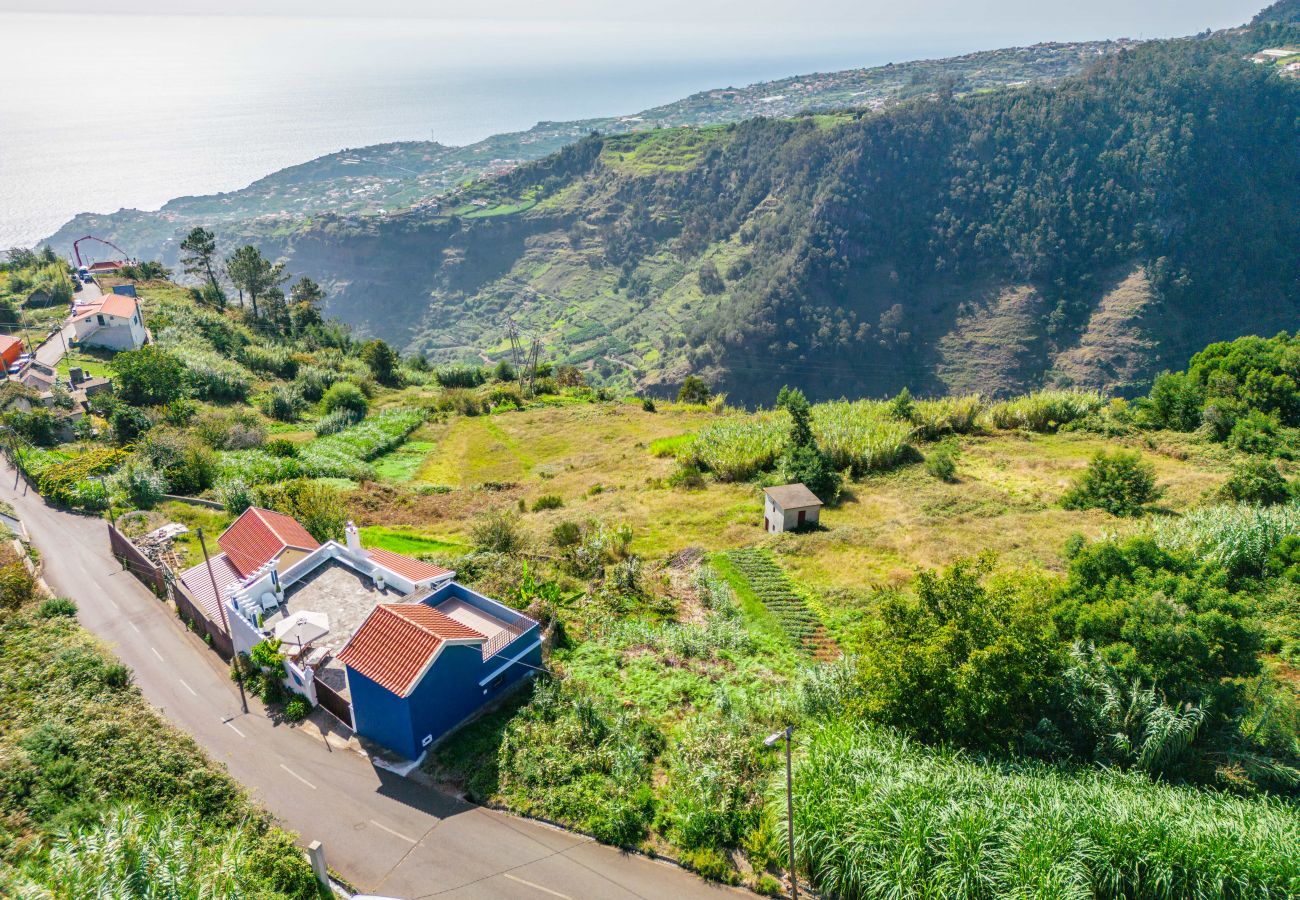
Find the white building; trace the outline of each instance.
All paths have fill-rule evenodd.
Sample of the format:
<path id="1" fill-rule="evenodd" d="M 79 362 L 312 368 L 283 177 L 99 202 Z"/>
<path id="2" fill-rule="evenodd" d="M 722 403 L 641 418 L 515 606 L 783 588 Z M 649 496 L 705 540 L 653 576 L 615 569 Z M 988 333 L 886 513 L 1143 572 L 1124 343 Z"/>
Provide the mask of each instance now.
<path id="1" fill-rule="evenodd" d="M 147 342 L 147 335 L 136 298 L 117 294 L 104 295 L 102 301 L 79 306 L 72 321 L 76 338 L 82 345 L 102 347 L 114 350 L 137 350 Z"/>
<path id="2" fill-rule="evenodd" d="M 765 488 L 764 521 L 765 532 L 778 533 L 818 524 L 820 510 L 823 504 L 803 483 L 797 483 L 783 486 Z"/>

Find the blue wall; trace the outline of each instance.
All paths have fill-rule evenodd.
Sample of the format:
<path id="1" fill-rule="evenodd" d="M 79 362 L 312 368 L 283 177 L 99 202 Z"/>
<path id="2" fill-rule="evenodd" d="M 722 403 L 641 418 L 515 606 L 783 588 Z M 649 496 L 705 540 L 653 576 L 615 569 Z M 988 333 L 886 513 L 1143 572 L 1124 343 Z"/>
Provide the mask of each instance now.
<path id="1" fill-rule="evenodd" d="M 416 759 L 425 748 L 423 739 L 429 735 L 435 741 L 481 707 L 536 671 L 543 663 L 540 644 L 505 671 L 500 685 L 479 686 L 479 681 L 503 665 L 522 649 L 538 642 L 539 630 L 535 627 L 485 664 L 479 646 L 452 645 L 444 648 L 434 664 L 406 698 L 400 697 L 349 667 L 347 671 L 357 733 L 411 759 Z"/>

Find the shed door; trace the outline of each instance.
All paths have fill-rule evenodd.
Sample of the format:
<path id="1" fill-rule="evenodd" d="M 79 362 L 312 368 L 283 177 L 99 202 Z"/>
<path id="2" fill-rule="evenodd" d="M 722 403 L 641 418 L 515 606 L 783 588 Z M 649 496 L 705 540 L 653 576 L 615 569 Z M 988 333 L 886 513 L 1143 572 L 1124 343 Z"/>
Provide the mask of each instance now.
<path id="1" fill-rule="evenodd" d="M 800 509 L 797 514 L 797 522 L 799 526 L 803 526 L 805 524 L 806 512 L 807 511 Z"/>

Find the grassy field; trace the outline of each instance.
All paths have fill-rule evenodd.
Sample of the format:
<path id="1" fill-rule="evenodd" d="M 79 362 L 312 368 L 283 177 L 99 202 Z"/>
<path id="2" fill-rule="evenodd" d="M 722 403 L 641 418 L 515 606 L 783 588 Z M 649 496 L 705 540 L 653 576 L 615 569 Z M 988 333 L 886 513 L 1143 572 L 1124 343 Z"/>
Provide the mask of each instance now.
<path id="1" fill-rule="evenodd" d="M 907 581 L 918 567 L 934 567 L 990 549 L 1012 564 L 1032 563 L 1060 571 L 1064 539 L 1076 531 L 1094 537 L 1114 528 L 1117 522 L 1102 511 L 1063 511 L 1056 503 L 1090 458 L 1108 442 L 1096 435 L 1001 432 L 962 438 L 957 482 L 939 482 L 916 464 L 851 482 L 843 502 L 822 512 L 822 531 L 769 537 L 761 529 L 761 491 L 751 483 L 707 483 L 699 489 L 674 488 L 665 483 L 677 464 L 672 453 L 682 448 L 691 434 L 717 418 L 697 407 L 662 406 L 656 413 L 644 412 L 637 403 L 612 402 L 536 409 L 476 417 L 457 417 L 421 430 L 429 440 L 407 445 L 399 455 L 403 479 L 417 453 L 422 455 L 408 486 L 448 486 L 453 493 L 421 499 L 439 510 L 439 529 L 464 534 L 481 512 L 554 493 L 563 499 L 563 508 L 524 515 L 523 527 L 540 541 L 560 521 L 594 518 L 632 526 L 634 551 L 653 559 L 693 545 L 712 551 L 754 545 L 768 546 L 799 580 L 820 589 L 860 589 Z M 1228 465 L 1204 455 L 1189 439 L 1164 438 L 1169 443 L 1138 447 L 1155 464 L 1160 482 L 1168 488 L 1162 508 L 1177 513 L 1203 501 L 1226 477 Z"/>

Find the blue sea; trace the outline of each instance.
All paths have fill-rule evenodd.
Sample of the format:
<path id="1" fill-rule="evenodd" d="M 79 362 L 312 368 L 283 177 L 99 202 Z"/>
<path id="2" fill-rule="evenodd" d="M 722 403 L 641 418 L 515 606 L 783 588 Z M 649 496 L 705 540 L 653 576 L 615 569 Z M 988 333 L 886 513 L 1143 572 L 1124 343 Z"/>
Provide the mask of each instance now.
<path id="1" fill-rule="evenodd" d="M 689 24 L 674 21 L 569 23 L 420 19 L 312 19 L 180 16 L 0 14 L 0 248 L 35 243 L 80 211 L 109 212 L 122 208 L 156 209 L 172 197 L 235 190 L 277 169 L 341 149 L 395 140 L 428 139 L 462 145 L 499 132 L 525 129 L 538 122 L 630 113 L 713 87 L 737 86 L 794 74 L 880 64 L 1053 39 L 1071 39 L 1185 33 L 1246 20 L 1255 2 L 1188 0 L 1125 19 L 1039 21 L 1017 14 L 1008 25 L 982 13 L 980 23 L 924 20 L 925 0 L 918 0 L 917 21 L 876 16 L 882 3 L 865 0 L 859 12 L 833 22 Z"/>

